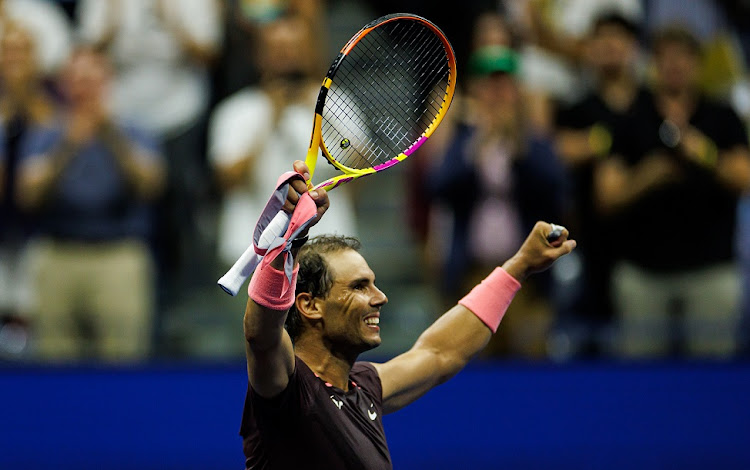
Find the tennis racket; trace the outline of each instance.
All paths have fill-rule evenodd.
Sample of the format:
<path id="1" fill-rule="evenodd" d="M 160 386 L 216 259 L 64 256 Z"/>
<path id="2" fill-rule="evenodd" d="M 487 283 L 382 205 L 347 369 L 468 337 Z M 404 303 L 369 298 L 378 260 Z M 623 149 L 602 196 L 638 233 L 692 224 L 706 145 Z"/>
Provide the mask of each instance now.
<path id="1" fill-rule="evenodd" d="M 452 46 L 441 30 L 425 18 L 411 14 L 397 13 L 381 17 L 367 24 L 349 40 L 332 63 L 324 79 L 316 102 L 311 139 L 305 161 L 310 172 L 309 188 L 330 190 L 356 179 L 381 172 L 403 161 L 417 150 L 433 133 L 445 116 L 452 101 L 456 85 L 456 61 Z M 252 245 L 218 283 L 232 295 L 250 274 L 246 269 L 248 258 L 254 256 Z M 312 180 L 318 158 L 321 153 L 341 174 L 312 186 Z M 269 225 L 261 238 L 274 237 L 288 226 L 291 215 L 281 211 Z"/>

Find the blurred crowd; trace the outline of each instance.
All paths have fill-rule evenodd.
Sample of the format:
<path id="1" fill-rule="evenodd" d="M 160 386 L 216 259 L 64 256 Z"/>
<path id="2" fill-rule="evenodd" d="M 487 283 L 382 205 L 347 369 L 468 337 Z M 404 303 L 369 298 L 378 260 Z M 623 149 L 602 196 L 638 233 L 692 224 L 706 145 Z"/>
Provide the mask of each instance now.
<path id="1" fill-rule="evenodd" d="M 419 276 L 409 281 L 423 285 L 434 311 L 419 321 L 391 320 L 395 327 L 421 329 L 515 251 L 537 219 L 566 225 L 579 248 L 548 271 L 527 281 L 486 352 L 487 357 L 566 360 L 576 358 L 647 359 L 681 357 L 727 360 L 747 354 L 750 335 L 750 165 L 750 1 L 715 0 L 475 0 L 457 12 L 444 12 L 428 1 L 307 0 L 0 0 L 0 359 L 62 362 L 74 360 L 136 361 L 159 357 L 242 355 L 241 315 L 245 304 L 220 292 L 215 282 L 252 241 L 252 228 L 279 175 L 306 154 L 319 82 L 342 44 L 365 23 L 383 14 L 406 10 L 429 18 L 444 30 L 455 47 L 459 66 L 457 94 L 449 114 L 430 140 L 393 174 L 336 189 L 329 214 L 313 233 L 333 232 L 383 241 L 394 228 L 373 220 L 385 204 L 396 209 L 397 218 L 388 220 L 406 232 L 371 261 L 396 267 L 414 251 Z M 379 279 L 398 285 L 404 273 L 376 271 Z M 394 297 L 388 308 L 392 317 L 411 314 Z M 320 163 L 316 181 L 334 173 L 330 166 Z M 375 197 L 367 188 L 379 184 Z"/>

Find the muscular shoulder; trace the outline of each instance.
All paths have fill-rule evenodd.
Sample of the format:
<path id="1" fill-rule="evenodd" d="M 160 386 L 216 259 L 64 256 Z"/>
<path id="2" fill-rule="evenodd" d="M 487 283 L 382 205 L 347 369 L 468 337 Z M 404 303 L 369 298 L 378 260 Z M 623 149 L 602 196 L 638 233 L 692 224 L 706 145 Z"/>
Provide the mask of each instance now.
<path id="1" fill-rule="evenodd" d="M 382 387 L 379 375 L 372 363 L 363 361 L 356 362 L 352 368 L 350 375 L 351 380 L 365 390 L 371 393 L 377 399 L 382 400 Z"/>

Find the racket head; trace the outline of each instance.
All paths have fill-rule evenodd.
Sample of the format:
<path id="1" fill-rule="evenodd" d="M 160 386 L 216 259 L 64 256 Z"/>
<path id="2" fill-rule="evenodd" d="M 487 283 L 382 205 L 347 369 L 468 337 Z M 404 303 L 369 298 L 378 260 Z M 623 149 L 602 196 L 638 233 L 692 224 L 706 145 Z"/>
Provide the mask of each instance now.
<path id="1" fill-rule="evenodd" d="M 323 82 L 316 105 L 313 132 L 306 162 L 313 173 L 319 150 L 327 160 L 344 174 L 316 185 L 328 190 L 354 179 L 382 171 L 404 160 L 421 146 L 437 128 L 450 107 L 456 86 L 456 60 L 452 46 L 444 34 L 435 24 L 420 16 L 404 13 L 396 13 L 381 17 L 367 24 L 348 41 L 330 67 Z"/>

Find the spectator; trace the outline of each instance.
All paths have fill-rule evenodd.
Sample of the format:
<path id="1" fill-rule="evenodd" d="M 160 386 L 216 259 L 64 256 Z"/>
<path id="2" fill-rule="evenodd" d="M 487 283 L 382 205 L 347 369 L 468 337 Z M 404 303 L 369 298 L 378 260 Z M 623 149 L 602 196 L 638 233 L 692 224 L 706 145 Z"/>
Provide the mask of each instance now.
<path id="1" fill-rule="evenodd" d="M 205 126 L 211 98 L 209 70 L 215 61 L 222 37 L 220 3 L 215 0 L 124 0 L 116 1 L 82 0 L 77 9 L 79 32 L 84 41 L 108 53 L 113 61 L 117 72 L 112 91 L 113 108 L 116 115 L 143 126 L 161 141 L 168 166 L 167 188 L 161 201 L 157 246 L 166 285 L 160 291 L 171 291 L 172 282 L 192 281 L 205 266 L 201 265 L 204 242 L 198 216 L 204 208 L 201 203 L 208 196 L 210 188 L 205 159 Z"/>
<path id="2" fill-rule="evenodd" d="M 616 12 L 633 22 L 639 22 L 643 15 L 642 0 L 527 0 L 521 1 L 505 0 L 501 3 L 514 19 L 524 40 L 520 50 L 523 61 L 521 76 L 528 89 L 540 93 L 544 93 L 555 101 L 570 104 L 582 97 L 586 79 L 581 73 L 580 65 L 584 59 L 586 37 L 591 28 L 593 20 L 605 12 Z"/>
<path id="3" fill-rule="evenodd" d="M 67 59 L 72 47 L 72 26 L 65 11 L 58 2 L 39 0 L 0 0 L 0 35 L 6 26 L 15 23 L 25 28 L 32 35 L 34 44 L 38 70 L 46 78 L 52 78 Z"/>
<path id="4" fill-rule="evenodd" d="M 567 168 L 571 194 L 571 202 L 565 224 L 582 244 L 574 256 L 580 257 L 583 269 L 574 289 L 567 289 L 563 316 L 572 323 L 570 332 L 583 329 L 582 344 L 576 346 L 583 353 L 598 354 L 606 327 L 611 319 L 612 308 L 609 293 L 611 263 L 608 239 L 617 227 L 610 218 L 600 214 L 594 202 L 593 175 L 596 167 L 609 155 L 614 131 L 627 125 L 628 114 L 640 101 L 646 99 L 646 92 L 639 77 L 637 62 L 639 45 L 637 25 L 621 14 L 607 12 L 596 18 L 586 44 L 587 69 L 593 76 L 593 85 L 581 99 L 571 105 L 560 107 L 556 121 L 556 138 L 558 151 Z"/>
<path id="5" fill-rule="evenodd" d="M 512 255 L 513 247 L 521 242 L 523 234 L 539 219 L 556 220 L 559 216 L 562 175 L 550 136 L 529 125 L 516 75 L 518 68 L 516 55 L 511 49 L 500 46 L 489 46 L 476 50 L 469 59 L 470 79 L 467 90 L 467 99 L 471 104 L 471 110 L 457 127 L 439 166 L 432 176 L 434 200 L 448 209 L 453 220 L 450 232 L 442 235 L 451 241 L 443 262 L 441 292 L 448 298 L 465 293 L 487 266 Z M 514 308 L 524 312 L 514 317 L 520 320 L 504 326 L 509 336 L 501 336 L 490 346 L 490 353 L 540 357 L 546 353 L 546 337 L 552 316 L 543 281 L 526 285 Z"/>
<path id="6" fill-rule="evenodd" d="M 20 151 L 30 127 L 49 125 L 55 117 L 58 104 L 42 82 L 43 77 L 38 65 L 34 42 L 35 38 L 30 31 L 15 23 L 5 23 L 0 38 L 0 109 L 0 205 L 0 330 L 4 324 L 24 325 L 30 301 L 25 262 L 26 244 L 32 230 L 32 223 L 28 215 L 23 212 L 16 201 L 15 191 Z M 0 352 L 9 346 L 0 341 Z"/>
<path id="7" fill-rule="evenodd" d="M 466 92 L 465 82 L 459 78 L 451 107 L 440 126 L 427 142 L 411 157 L 407 170 L 409 183 L 406 188 L 409 203 L 407 212 L 410 228 L 415 240 L 421 245 L 424 261 L 428 267 L 424 270 L 429 282 L 436 282 L 435 276 L 440 270 L 441 257 L 434 255 L 445 250 L 444 226 L 450 225 L 451 214 L 443 204 L 434 204 L 430 195 L 434 183 L 430 176 L 441 163 L 440 159 L 446 155 L 446 147 L 452 142 L 457 125 L 466 119 L 470 119 L 475 98 L 472 94 Z M 497 46 L 512 49 L 518 42 L 505 16 L 492 9 L 482 11 L 473 19 L 469 47 L 472 52 L 486 47 Z M 528 95 L 524 97 L 526 104 L 533 102 Z M 523 83 L 518 80 L 517 85 L 523 89 Z"/>
<path id="8" fill-rule="evenodd" d="M 63 73 L 62 90 L 68 104 L 62 119 L 48 127 L 36 127 L 29 136 L 20 167 L 17 194 L 19 204 L 38 213 L 40 229 L 33 256 L 33 291 L 36 296 L 31 315 L 39 357 L 52 360 L 71 360 L 89 355 L 106 360 L 137 360 L 148 357 L 153 317 L 153 269 L 151 255 L 146 242 L 151 226 L 149 202 L 159 195 L 163 180 L 162 162 L 152 139 L 136 127 L 121 123 L 106 106 L 106 96 L 112 77 L 109 63 L 103 55 L 87 49 L 75 51 Z M 92 333 L 92 342 L 87 341 L 86 331 Z"/>
<path id="9" fill-rule="evenodd" d="M 294 159 L 304 159 L 309 144 L 315 102 L 320 86 L 319 65 L 310 50 L 313 46 L 309 22 L 298 16 L 285 16 L 262 26 L 256 49 L 260 80 L 258 86 L 249 86 L 222 101 L 211 116 L 209 132 L 209 156 L 223 193 L 223 201 L 219 231 L 219 254 L 222 262 L 232 264 L 252 242 L 252 226 L 262 211 L 279 177 Z M 348 187 L 336 188 L 337 207 L 314 229 L 321 233 L 338 233 L 344 235 L 356 235 L 355 214 Z M 333 169 L 320 158 L 313 178 L 319 182 L 334 174 Z"/>
<path id="10" fill-rule="evenodd" d="M 319 75 L 325 74 L 326 61 L 333 59 L 354 31 L 366 22 L 372 19 L 369 15 L 364 20 L 356 9 L 363 0 L 272 0 L 225 0 L 222 19 L 224 38 L 218 59 L 213 68 L 213 96 L 212 107 L 221 100 L 251 84 L 258 84 L 258 72 L 253 56 L 247 53 L 249 45 L 253 44 L 264 25 L 290 13 L 305 17 L 314 26 L 316 46 L 313 51 L 322 58 L 317 62 L 320 66 Z M 347 8 L 342 14 L 337 14 L 342 5 L 345 4 Z M 343 28 L 345 36 L 336 33 Z M 357 25 L 351 30 L 346 28 L 353 24 Z M 335 40 L 329 39 L 331 35 L 335 36 Z M 337 16 L 331 19 L 332 14 Z"/>
<path id="11" fill-rule="evenodd" d="M 622 218 L 621 229 L 611 232 L 609 246 L 619 258 L 612 275 L 613 298 L 623 354 L 627 357 L 660 357 L 672 352 L 673 340 L 688 354 L 694 356 L 731 357 L 737 349 L 741 289 L 734 242 L 738 198 L 750 185 L 750 155 L 745 127 L 731 107 L 702 95 L 698 85 L 701 51 L 699 42 L 690 31 L 679 27 L 668 27 L 659 31 L 652 44 L 655 75 L 650 96 L 635 108 L 630 120 L 614 138 L 612 156 L 602 163 L 595 176 L 596 201 L 603 210 Z M 620 230 L 629 243 L 616 243 Z"/>
<path id="12" fill-rule="evenodd" d="M 742 27 L 744 14 L 742 1 L 712 0 L 695 0 L 686 3 L 680 0 L 650 0 L 644 4 L 645 33 L 652 33 L 672 24 L 680 24 L 691 31 L 701 44 L 702 51 L 700 77 L 700 85 L 705 93 L 722 100 L 728 99 L 732 91 L 742 78 L 742 40 L 738 30 Z"/>

